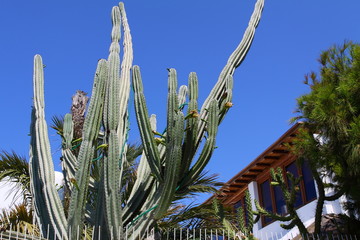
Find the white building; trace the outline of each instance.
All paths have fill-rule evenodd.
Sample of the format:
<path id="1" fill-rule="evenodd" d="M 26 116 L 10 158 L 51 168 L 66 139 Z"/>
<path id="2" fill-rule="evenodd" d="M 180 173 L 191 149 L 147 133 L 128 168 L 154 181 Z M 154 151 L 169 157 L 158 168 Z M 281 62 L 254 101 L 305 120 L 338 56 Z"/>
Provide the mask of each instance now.
<path id="1" fill-rule="evenodd" d="M 246 189 L 250 192 L 252 199 L 256 199 L 262 207 L 269 211 L 282 215 L 286 215 L 286 207 L 280 187 L 271 185 L 270 169 L 280 167 L 284 173 L 288 171 L 295 176 L 302 176 L 299 194 L 296 201 L 297 211 L 305 226 L 308 227 L 314 222 L 315 211 L 318 193 L 317 188 L 309 168 L 305 162 L 300 168 L 295 163 L 296 157 L 289 152 L 287 145 L 292 143 L 301 124 L 299 123 L 292 127 L 275 142 L 253 161 L 226 183 L 217 196 L 224 206 L 232 206 L 234 210 L 240 207 L 244 208 Z M 279 225 L 284 222 L 275 221 L 270 218 L 263 217 L 253 226 L 253 234 L 260 239 L 291 239 L 300 233 L 296 227 L 291 230 L 285 230 Z M 337 201 L 325 202 L 323 211 L 323 215 L 333 213 L 338 214 L 344 212 L 338 199 Z M 254 202 L 252 208 L 256 209 Z"/>

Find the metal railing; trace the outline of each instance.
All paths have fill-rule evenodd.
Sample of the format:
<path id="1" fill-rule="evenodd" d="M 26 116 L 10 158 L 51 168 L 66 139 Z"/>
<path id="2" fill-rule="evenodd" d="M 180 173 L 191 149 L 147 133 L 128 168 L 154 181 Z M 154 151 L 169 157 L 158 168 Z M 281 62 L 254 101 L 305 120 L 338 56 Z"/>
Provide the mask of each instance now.
<path id="1" fill-rule="evenodd" d="M 129 237 L 134 230 L 125 230 L 123 240 L 245 240 L 250 239 L 240 233 L 230 232 L 225 230 L 213 229 L 179 229 L 159 230 L 151 229 L 142 234 L 142 237 L 137 238 Z M 304 236 L 299 235 L 295 236 L 289 234 L 269 232 L 269 233 L 254 234 L 252 239 L 265 240 L 360 240 L 360 236 L 355 234 L 338 234 L 332 233 L 317 235 L 311 234 Z M 64 238 L 56 238 L 53 236 L 40 236 L 37 231 L 32 232 L 26 229 L 22 229 L 22 231 L 6 230 L 0 228 L 0 240 L 25 240 L 29 239 L 38 240 L 61 240 Z M 101 236 L 100 234 L 95 234 L 95 231 L 101 232 L 101 227 L 96 228 L 86 229 L 81 233 L 78 231 L 77 236 L 68 236 L 68 239 L 73 240 L 79 240 L 84 239 L 89 240 L 115 240 L 114 238 Z M 95 239 L 95 235 L 99 235 Z"/>

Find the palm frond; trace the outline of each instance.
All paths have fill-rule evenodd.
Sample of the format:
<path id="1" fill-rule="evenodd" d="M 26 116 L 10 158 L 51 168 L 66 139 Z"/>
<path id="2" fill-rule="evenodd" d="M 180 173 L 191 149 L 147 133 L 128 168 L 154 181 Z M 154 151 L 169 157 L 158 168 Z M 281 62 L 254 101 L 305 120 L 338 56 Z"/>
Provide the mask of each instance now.
<path id="1" fill-rule="evenodd" d="M 132 143 L 133 144 L 129 144 L 127 150 L 126 154 L 127 162 L 132 163 L 132 165 L 134 165 L 137 158 L 138 157 L 142 154 L 143 148 L 144 147 L 140 144 Z"/>
<path id="2" fill-rule="evenodd" d="M 64 120 L 64 116 L 53 116 L 52 119 L 52 124 L 49 126 L 54 129 L 55 129 L 60 136 L 63 136 L 63 128 Z"/>
<path id="3" fill-rule="evenodd" d="M 29 205 L 31 201 L 30 178 L 28 162 L 26 161 L 25 157 L 19 155 L 14 152 L 9 153 L 9 152 L 4 151 L 0 153 L 0 181 L 6 181 L 14 183 L 18 189 L 18 191 L 13 200 L 13 203 L 18 197 L 22 196 L 24 200 Z"/>
<path id="4" fill-rule="evenodd" d="M 192 203 L 186 206 L 184 205 L 177 205 L 169 210 L 168 214 L 162 219 L 158 223 L 158 227 L 161 229 L 182 228 L 191 229 L 209 228 L 214 229 L 220 229 L 222 226 L 217 217 L 216 216 L 216 212 L 211 204 L 203 205 L 205 204 L 199 205 L 195 205 Z M 227 216 L 231 210 L 226 209 Z"/>
<path id="5" fill-rule="evenodd" d="M 136 159 L 142 154 L 143 150 L 143 149 L 142 145 L 136 144 L 129 144 L 127 148 L 126 156 L 126 160 L 124 163 L 123 178 L 123 182 L 124 182 L 122 191 L 123 193 L 123 199 L 125 202 L 128 198 L 130 194 L 135 182 L 137 178 L 137 173 L 136 168 L 137 170 L 137 164 Z"/>
<path id="6" fill-rule="evenodd" d="M 208 171 L 203 171 L 198 177 L 191 185 L 185 186 L 181 186 L 181 182 L 180 185 L 181 187 L 177 193 L 176 197 L 178 201 L 179 200 L 186 197 L 191 197 L 199 193 L 215 193 L 219 187 L 223 186 L 223 183 L 216 180 L 218 176 L 217 174 L 208 175 Z"/>

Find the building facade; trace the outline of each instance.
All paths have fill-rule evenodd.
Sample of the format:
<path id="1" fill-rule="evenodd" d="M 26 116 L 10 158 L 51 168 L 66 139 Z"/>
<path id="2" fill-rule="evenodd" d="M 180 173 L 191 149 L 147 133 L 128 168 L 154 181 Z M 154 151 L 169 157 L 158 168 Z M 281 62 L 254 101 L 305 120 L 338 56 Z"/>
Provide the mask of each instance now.
<path id="1" fill-rule="evenodd" d="M 217 196 L 223 205 L 230 206 L 235 210 L 240 207 L 245 208 L 245 193 L 247 189 L 250 192 L 252 199 L 256 199 L 262 207 L 269 211 L 282 215 L 286 215 L 287 211 L 280 187 L 271 185 L 270 168 L 276 169 L 280 167 L 285 175 L 286 172 L 291 172 L 295 177 L 302 176 L 299 186 L 299 191 L 295 203 L 297 211 L 305 226 L 308 227 L 313 224 L 317 198 L 318 195 L 317 188 L 306 160 L 300 167 L 295 162 L 296 158 L 288 149 L 293 142 L 301 124 L 300 122 L 292 127 L 245 168 L 228 181 Z M 296 227 L 290 230 L 286 230 L 280 227 L 281 222 L 263 216 L 253 227 L 253 232 L 255 236 L 261 239 L 291 239 L 299 233 Z M 323 210 L 323 214 L 339 214 L 344 212 L 341 206 L 341 200 L 338 200 L 330 202 L 326 202 Z M 257 209 L 253 201 L 253 209 Z"/>

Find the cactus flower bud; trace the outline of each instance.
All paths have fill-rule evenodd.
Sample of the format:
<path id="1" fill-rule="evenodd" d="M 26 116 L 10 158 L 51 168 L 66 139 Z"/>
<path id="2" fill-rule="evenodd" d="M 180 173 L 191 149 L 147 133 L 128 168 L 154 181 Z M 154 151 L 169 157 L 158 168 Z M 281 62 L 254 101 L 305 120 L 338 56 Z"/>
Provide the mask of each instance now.
<path id="1" fill-rule="evenodd" d="M 185 119 L 191 118 L 195 118 L 199 117 L 199 114 L 197 110 L 191 110 L 187 116 L 186 115 Z"/>
<path id="2" fill-rule="evenodd" d="M 234 105 L 233 104 L 232 102 L 226 102 L 225 104 L 225 108 L 229 109 L 230 108 Z"/>
<path id="3" fill-rule="evenodd" d="M 279 186 L 280 184 L 281 183 L 277 182 L 272 181 L 271 184 L 273 186 Z"/>
<path id="4" fill-rule="evenodd" d="M 163 144 L 164 146 L 165 142 L 165 139 L 163 138 L 155 137 L 154 139 L 157 144 Z"/>

